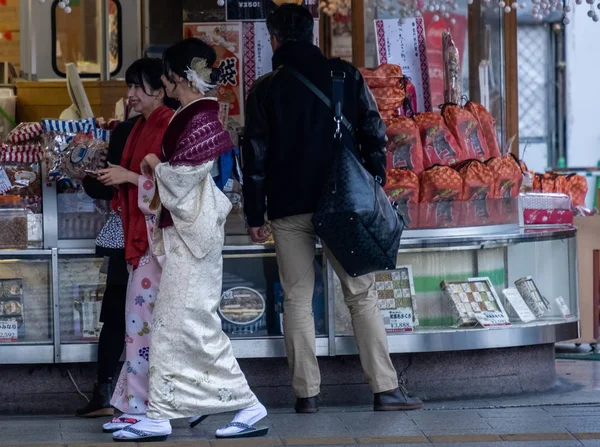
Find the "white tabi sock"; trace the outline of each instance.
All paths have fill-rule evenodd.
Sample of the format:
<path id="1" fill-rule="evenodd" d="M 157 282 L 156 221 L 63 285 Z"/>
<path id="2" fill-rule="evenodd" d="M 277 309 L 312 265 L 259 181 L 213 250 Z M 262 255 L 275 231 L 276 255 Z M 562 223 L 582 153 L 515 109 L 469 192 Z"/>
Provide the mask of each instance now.
<path id="1" fill-rule="evenodd" d="M 103 424 L 103 429 L 109 431 L 116 430 L 120 430 L 126 427 L 134 424 L 146 417 L 145 414 L 129 414 L 125 413 L 115 417 L 108 423 Z"/>
<path id="2" fill-rule="evenodd" d="M 137 423 L 129 426 L 125 430 L 121 430 L 113 434 L 113 438 L 122 439 L 133 439 L 151 436 L 158 436 L 169 435 L 172 433 L 172 429 L 169 419 L 152 419 L 145 417 Z M 126 431 L 131 429 L 133 431 Z"/>
<path id="3" fill-rule="evenodd" d="M 231 423 L 241 423 L 250 426 L 252 426 L 267 416 L 267 409 L 259 402 L 250 407 L 239 411 L 233 419 Z M 220 437 L 227 436 L 232 436 L 245 430 L 246 429 L 236 426 L 227 426 L 217 430 L 216 435 Z"/>

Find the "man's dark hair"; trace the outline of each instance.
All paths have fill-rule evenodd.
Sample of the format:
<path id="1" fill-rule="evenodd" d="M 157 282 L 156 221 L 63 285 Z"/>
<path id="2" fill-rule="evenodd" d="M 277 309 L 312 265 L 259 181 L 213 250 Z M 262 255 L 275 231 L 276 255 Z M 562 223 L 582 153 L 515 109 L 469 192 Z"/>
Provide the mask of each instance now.
<path id="1" fill-rule="evenodd" d="M 293 4 L 284 4 L 276 9 L 267 16 L 267 27 L 271 35 L 276 37 L 280 44 L 283 44 L 292 41 L 300 41 L 312 43 L 314 35 L 314 20 L 309 10 L 301 6 Z"/>

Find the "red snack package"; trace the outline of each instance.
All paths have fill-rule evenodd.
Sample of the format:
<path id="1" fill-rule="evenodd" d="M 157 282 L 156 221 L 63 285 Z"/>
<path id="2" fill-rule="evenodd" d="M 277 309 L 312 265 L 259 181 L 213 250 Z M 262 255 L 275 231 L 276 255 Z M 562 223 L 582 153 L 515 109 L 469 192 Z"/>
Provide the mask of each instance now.
<path id="1" fill-rule="evenodd" d="M 403 77 L 402 71 L 400 66 L 392 64 L 383 64 L 374 69 L 364 68 L 359 69 L 369 88 L 391 87 L 398 86 L 401 78 Z"/>
<path id="2" fill-rule="evenodd" d="M 375 88 L 371 89 L 371 91 L 377 104 L 379 110 L 398 110 L 402 105 L 404 101 L 405 97 L 405 93 L 403 88 L 397 86 L 395 87 L 389 87 Z"/>
<path id="3" fill-rule="evenodd" d="M 413 172 L 407 169 L 392 169 L 387 172 L 387 181 L 384 190 L 392 203 L 396 203 L 404 219 L 406 226 L 409 227 L 418 221 L 418 205 L 420 184 L 418 176 Z"/>
<path id="4" fill-rule="evenodd" d="M 401 81 L 405 94 L 405 98 L 402 106 L 400 110 L 402 115 L 412 117 L 417 111 L 417 98 L 416 89 L 413 83 L 407 78 L 403 77 Z"/>
<path id="5" fill-rule="evenodd" d="M 463 208 L 461 211 L 461 226 L 469 226 L 490 224 L 490 214 L 487 204 L 487 199 L 491 196 L 494 183 L 494 176 L 488 167 L 483 163 L 477 160 L 468 160 L 459 164 L 456 168 L 463 180 L 463 193 L 462 191 Z"/>
<path id="6" fill-rule="evenodd" d="M 386 134 L 388 138 L 387 151 L 387 169 L 399 169 L 406 168 L 419 175 L 423 170 L 423 151 L 418 129 L 414 121 L 408 117 L 400 116 L 388 122 Z"/>
<path id="7" fill-rule="evenodd" d="M 496 199 L 505 198 L 513 198 L 518 196 L 523 175 L 520 166 L 510 154 L 506 156 L 497 158 L 493 158 L 487 161 L 486 164 L 494 176 L 494 185 L 491 197 Z M 535 188 L 535 181 L 534 183 L 534 190 Z"/>
<path id="8" fill-rule="evenodd" d="M 587 181 L 585 177 L 577 174 L 571 174 L 566 177 L 567 183 L 567 193 L 571 199 L 571 204 L 572 208 L 579 207 L 585 207 L 585 200 L 588 190 L 588 185 Z"/>
<path id="9" fill-rule="evenodd" d="M 464 108 L 468 111 L 478 120 L 483 137 L 484 137 L 487 149 L 486 159 L 493 157 L 500 157 L 500 150 L 496 132 L 495 121 L 493 117 L 483 105 L 470 101 L 468 101 Z"/>
<path id="10" fill-rule="evenodd" d="M 485 161 L 488 157 L 488 149 L 477 119 L 468 111 L 458 106 L 452 105 L 445 105 L 442 110 L 442 115 L 447 126 L 452 133 L 461 149 L 468 159 L 476 159 L 480 161 Z"/>
<path id="11" fill-rule="evenodd" d="M 555 178 L 555 174 L 551 173 L 545 173 L 540 175 L 540 184 L 541 192 L 546 193 L 555 193 L 556 191 Z"/>
<path id="12" fill-rule="evenodd" d="M 436 113 L 430 112 L 417 114 L 413 117 L 418 127 L 423 148 L 424 169 L 437 165 L 444 165 L 451 166 L 466 159 L 452 134 L 446 126 L 442 117 Z"/>
<path id="13" fill-rule="evenodd" d="M 424 171 L 421 175 L 419 217 L 419 228 L 429 228 L 450 227 L 458 225 L 458 217 L 455 207 L 455 201 L 460 200 L 463 190 L 463 181 L 461 176 L 452 168 L 445 166 L 436 165 Z"/>
<path id="14" fill-rule="evenodd" d="M 555 190 L 557 193 L 566 194 L 568 195 L 569 192 L 567 179 L 565 175 L 556 174 L 555 181 Z"/>
<path id="15" fill-rule="evenodd" d="M 392 124 L 394 119 L 396 119 L 399 115 L 399 111 L 397 110 L 385 110 L 381 111 L 381 109 L 379 112 L 381 117 L 384 121 L 386 125 L 386 127 Z"/>

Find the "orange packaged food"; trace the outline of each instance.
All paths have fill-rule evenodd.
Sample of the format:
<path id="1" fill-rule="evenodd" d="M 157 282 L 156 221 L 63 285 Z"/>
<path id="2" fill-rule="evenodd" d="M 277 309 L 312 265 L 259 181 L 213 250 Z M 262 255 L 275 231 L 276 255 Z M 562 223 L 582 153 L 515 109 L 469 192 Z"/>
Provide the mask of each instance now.
<path id="1" fill-rule="evenodd" d="M 437 165 L 424 171 L 421 175 L 420 194 L 419 217 L 419 227 L 424 228 L 450 227 L 458 225 L 458 214 L 456 211 L 455 202 L 461 199 L 463 190 L 463 180 L 459 173 L 450 167 Z"/>
<path id="2" fill-rule="evenodd" d="M 481 104 L 470 101 L 468 101 L 464 108 L 468 111 L 478 120 L 483 137 L 485 139 L 487 150 L 486 159 L 494 157 L 500 157 L 500 149 L 496 134 L 495 120 L 486 108 Z"/>
<path id="3" fill-rule="evenodd" d="M 587 179 L 583 176 L 576 174 L 571 174 L 566 177 L 567 185 L 567 193 L 571 199 L 571 205 L 573 208 L 578 207 L 585 207 L 585 200 L 588 190 L 588 186 Z"/>
<path id="4" fill-rule="evenodd" d="M 523 176 L 521 169 L 521 167 L 510 154 L 505 156 L 490 159 L 486 163 L 487 166 L 491 171 L 494 177 L 494 186 L 491 198 L 502 199 L 518 197 L 517 196 L 519 192 Z M 535 180 L 534 182 L 534 190 L 535 188 Z"/>
<path id="5" fill-rule="evenodd" d="M 466 154 L 467 159 L 476 159 L 480 161 L 485 161 L 488 157 L 488 151 L 486 143 L 480 128 L 479 122 L 474 115 L 459 106 L 448 104 L 443 107 L 442 113 L 445 123 L 455 138 L 463 153 Z"/>
<path id="6" fill-rule="evenodd" d="M 375 88 L 371 89 L 371 91 L 377 104 L 377 106 L 380 111 L 385 110 L 398 110 L 402 105 L 404 101 L 405 97 L 405 93 L 403 88 L 399 86 L 394 87 L 389 87 Z"/>
<path id="7" fill-rule="evenodd" d="M 468 160 L 459 164 L 456 168 L 463 180 L 463 190 L 462 194 L 463 206 L 461 210 L 461 226 L 469 226 L 482 225 L 490 223 L 490 213 L 488 207 L 487 199 L 491 197 L 492 191 L 494 184 L 494 176 L 488 167 L 483 163 L 477 160 Z"/>
<path id="8" fill-rule="evenodd" d="M 442 116 L 432 112 L 419 113 L 413 117 L 418 127 L 423 149 L 424 168 L 426 169 L 435 165 L 440 165 L 451 166 L 466 159 L 465 155 L 461 150 L 454 137 L 445 124 Z"/>
<path id="9" fill-rule="evenodd" d="M 359 69 L 369 88 L 391 87 L 398 86 L 402 77 L 403 77 L 402 70 L 400 66 L 392 64 L 383 64 L 374 69 L 364 68 Z"/>
<path id="10" fill-rule="evenodd" d="M 423 151 L 417 126 L 413 120 L 407 117 L 401 116 L 393 119 L 387 123 L 387 129 L 386 134 L 388 139 L 387 150 L 387 169 L 399 169 L 406 168 L 419 175 L 423 170 Z"/>
<path id="11" fill-rule="evenodd" d="M 406 226 L 414 225 L 418 220 L 418 206 L 420 185 L 418 176 L 413 172 L 407 169 L 392 169 L 387 172 L 387 181 L 384 190 L 392 203 L 396 203 L 404 219 Z"/>

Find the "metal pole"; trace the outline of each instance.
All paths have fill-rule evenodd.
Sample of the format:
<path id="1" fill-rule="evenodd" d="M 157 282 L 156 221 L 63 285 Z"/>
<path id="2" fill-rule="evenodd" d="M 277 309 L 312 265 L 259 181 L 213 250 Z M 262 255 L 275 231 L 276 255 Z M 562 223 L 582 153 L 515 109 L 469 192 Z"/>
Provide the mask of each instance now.
<path id="1" fill-rule="evenodd" d="M 100 57 L 101 81 L 105 81 L 110 79 L 111 75 L 109 53 L 109 3 L 110 0 L 100 0 L 100 13 L 101 35 L 100 37 L 101 41 L 101 52 Z"/>

